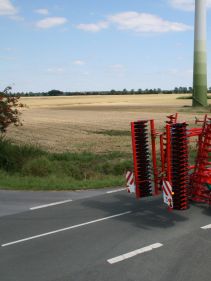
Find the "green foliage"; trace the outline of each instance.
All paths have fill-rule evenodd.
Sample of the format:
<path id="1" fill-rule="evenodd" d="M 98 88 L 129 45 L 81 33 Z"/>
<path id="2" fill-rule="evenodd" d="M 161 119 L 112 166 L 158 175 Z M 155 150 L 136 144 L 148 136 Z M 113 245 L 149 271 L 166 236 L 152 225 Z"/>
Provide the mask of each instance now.
<path id="1" fill-rule="evenodd" d="M 191 87 L 182 87 L 180 86 L 170 90 L 160 89 L 162 88 L 141 89 L 141 88 L 137 90 L 124 88 L 123 90 L 115 90 L 113 89 L 109 91 L 91 91 L 73 92 L 67 91 L 69 92 L 64 92 L 57 90 L 52 90 L 48 92 L 30 92 L 22 93 L 24 92 L 19 93 L 15 93 L 14 95 L 29 96 L 78 96 L 99 95 L 140 95 L 161 94 L 189 94 L 193 92 L 193 88 Z M 211 93 L 211 87 L 209 87 L 207 92 Z"/>
<path id="2" fill-rule="evenodd" d="M 37 177 L 45 177 L 49 175 L 50 174 L 52 174 L 55 169 L 52 162 L 50 162 L 48 158 L 45 156 L 41 156 L 39 157 L 34 159 L 30 159 L 25 163 L 23 165 L 21 171 L 23 175 L 29 175 Z"/>
<path id="3" fill-rule="evenodd" d="M 176 98 L 178 99 L 191 99 L 192 101 L 192 96 L 190 96 L 186 95 L 188 96 L 182 96 Z M 210 99 L 211 99 L 211 96 L 208 95 L 207 98 Z"/>
<path id="4" fill-rule="evenodd" d="M 194 88 L 190 87 L 183 87 L 179 86 L 181 87 L 175 87 L 175 88 L 171 90 L 167 90 L 159 88 L 141 89 L 141 88 L 137 90 L 133 89 L 128 90 L 124 88 L 123 90 L 115 90 L 113 89 L 109 91 L 92 91 L 72 92 L 64 92 L 57 90 L 52 90 L 48 92 L 41 92 L 35 93 L 31 92 L 23 93 L 17 93 L 14 95 L 29 96 L 79 96 L 100 95 L 140 95 L 161 94 L 173 94 L 173 93 L 177 94 L 192 93 Z M 211 92 L 211 86 L 207 91 Z"/>
<path id="5" fill-rule="evenodd" d="M 48 92 L 47 95 L 50 96 L 62 96 L 63 94 L 63 92 L 58 90 L 52 90 Z"/>
<path id="6" fill-rule="evenodd" d="M 64 189 L 85 188 L 110 187 L 108 186 L 122 185 L 124 182 L 124 175 L 128 169 L 132 168 L 132 160 L 130 155 L 119 152 L 113 152 L 105 154 L 96 154 L 87 152 L 83 153 L 52 153 L 46 152 L 39 148 L 29 145 L 18 145 L 12 144 L 10 140 L 2 139 L 0 142 L 0 173 L 4 174 L 4 178 L 0 177 L 0 186 L 5 187 L 15 187 L 15 183 L 20 187 L 24 188 L 31 187 L 38 189 L 46 188 L 49 189 L 56 189 L 60 188 Z"/>
<path id="7" fill-rule="evenodd" d="M 8 92 L 12 89 L 9 87 L 8 87 L 2 92 L 0 92 L 0 132 L 1 134 L 6 133 L 8 126 L 10 126 L 12 124 L 16 126 L 18 126 L 22 125 L 21 121 L 20 120 L 20 111 L 17 109 L 24 106 L 23 104 L 19 102 L 19 96 L 13 96 Z"/>
<path id="8" fill-rule="evenodd" d="M 18 190 L 67 190 L 88 189 L 92 189 L 110 187 L 125 186 L 125 180 L 123 176 L 108 176 L 100 179 L 80 180 L 74 180 L 67 177 L 58 177 L 53 175 L 45 177 L 22 176 L 19 174 L 9 174 L 4 171 L 0 170 L 0 188 Z"/>
<path id="9" fill-rule="evenodd" d="M 5 171 L 12 172 L 20 172 L 24 164 L 31 159 L 38 157 L 42 155 L 45 155 L 46 153 L 35 146 L 25 145 L 19 146 L 21 145 L 13 145 L 11 141 L 3 139 L 0 139 L 0 169 L 4 169 Z"/>
<path id="10" fill-rule="evenodd" d="M 179 96 L 181 97 L 177 97 L 177 99 L 192 99 L 192 96 Z"/>
<path id="11" fill-rule="evenodd" d="M 100 130 L 102 131 L 97 131 L 91 133 L 106 135 L 111 136 L 131 136 L 131 132 L 130 131 L 122 130 Z"/>

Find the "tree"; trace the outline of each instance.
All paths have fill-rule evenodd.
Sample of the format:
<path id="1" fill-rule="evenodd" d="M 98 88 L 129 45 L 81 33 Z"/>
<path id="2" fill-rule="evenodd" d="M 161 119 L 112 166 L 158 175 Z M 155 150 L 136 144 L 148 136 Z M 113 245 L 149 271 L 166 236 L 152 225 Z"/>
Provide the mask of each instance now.
<path id="1" fill-rule="evenodd" d="M 128 93 L 127 89 L 125 87 L 122 92 L 122 94 L 127 95 Z"/>
<path id="2" fill-rule="evenodd" d="M 188 88 L 189 93 L 193 93 L 193 88 L 191 87 Z"/>
<path id="3" fill-rule="evenodd" d="M 111 95 L 115 95 L 116 93 L 116 92 L 113 88 L 110 92 Z"/>
<path id="4" fill-rule="evenodd" d="M 63 92 L 58 90 L 52 90 L 48 92 L 48 95 L 51 96 L 62 96 L 63 94 Z"/>
<path id="5" fill-rule="evenodd" d="M 2 137 L 4 133 L 6 133 L 8 126 L 10 126 L 12 124 L 16 126 L 18 126 L 22 125 L 20 118 L 21 113 L 19 110 L 19 108 L 21 108 L 25 106 L 19 101 L 20 97 L 21 96 L 12 96 L 10 92 L 11 88 L 12 87 L 8 87 L 2 92 L 0 92 L 0 133 Z"/>

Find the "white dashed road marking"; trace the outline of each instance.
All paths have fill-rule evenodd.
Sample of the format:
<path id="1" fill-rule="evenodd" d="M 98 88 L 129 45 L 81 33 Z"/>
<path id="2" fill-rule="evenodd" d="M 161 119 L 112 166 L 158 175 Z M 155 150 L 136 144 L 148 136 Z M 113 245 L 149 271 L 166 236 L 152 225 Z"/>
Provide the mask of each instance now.
<path id="1" fill-rule="evenodd" d="M 57 233 L 62 232 L 73 229 L 77 228 L 91 224 L 103 221 L 117 217 L 118 217 L 129 214 L 133 211 L 128 211 L 123 213 L 122 213 L 106 217 L 94 220 L 79 224 L 75 225 L 60 229 L 45 233 L 33 236 L 26 238 L 11 242 L 4 244 L 1 245 L 1 247 L 4 247 L 20 243 L 35 239 L 46 236 L 52 235 Z"/>
<path id="2" fill-rule="evenodd" d="M 63 204 L 74 201 L 70 199 L 68 200 L 67 200 L 56 202 L 51 203 L 43 205 L 32 207 L 31 206 L 30 210 L 35 210 L 43 208 L 45 208 L 58 205 Z"/>
<path id="3" fill-rule="evenodd" d="M 152 250 L 160 247 L 164 245 L 160 243 L 156 243 L 136 250 L 130 252 L 116 257 L 114 258 L 108 259 L 107 262 L 111 264 L 117 263 L 130 258 L 135 256 Z"/>
<path id="4" fill-rule="evenodd" d="M 211 224 L 207 225 L 200 228 L 206 230 L 207 229 L 211 229 Z"/>
<path id="5" fill-rule="evenodd" d="M 122 188 L 120 189 L 108 191 L 105 193 L 109 194 L 118 192 L 126 190 L 126 188 Z"/>

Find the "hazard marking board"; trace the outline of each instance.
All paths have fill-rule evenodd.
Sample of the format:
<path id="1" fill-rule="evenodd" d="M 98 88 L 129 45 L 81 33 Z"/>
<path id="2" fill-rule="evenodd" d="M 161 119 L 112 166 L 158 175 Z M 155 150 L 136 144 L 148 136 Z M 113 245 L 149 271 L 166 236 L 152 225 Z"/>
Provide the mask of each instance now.
<path id="1" fill-rule="evenodd" d="M 128 193 L 135 193 L 135 183 L 134 176 L 133 172 L 129 171 L 126 173 L 126 175 L 127 189 Z"/>
<path id="2" fill-rule="evenodd" d="M 162 185 L 163 193 L 163 197 L 164 203 L 168 205 L 169 208 L 173 208 L 173 201 L 172 194 L 173 196 L 172 188 L 171 184 L 167 181 L 164 180 Z"/>

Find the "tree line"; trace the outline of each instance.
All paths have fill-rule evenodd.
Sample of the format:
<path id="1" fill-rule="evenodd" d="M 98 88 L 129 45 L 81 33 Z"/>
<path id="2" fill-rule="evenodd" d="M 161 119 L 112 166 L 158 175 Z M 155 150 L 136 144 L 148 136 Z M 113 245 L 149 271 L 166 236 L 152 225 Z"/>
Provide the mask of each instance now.
<path id="1" fill-rule="evenodd" d="M 160 88 L 148 89 L 149 88 L 135 90 L 133 89 L 129 90 L 125 89 L 121 90 L 115 90 L 113 89 L 109 91 L 79 91 L 65 92 L 58 90 L 54 89 L 47 92 L 20 92 L 12 93 L 11 91 L 10 95 L 14 95 L 27 97 L 40 96 L 78 96 L 99 95 L 131 95 L 160 94 L 190 94 L 194 91 L 192 87 L 176 87 L 172 90 L 165 90 Z M 211 87 L 208 88 L 208 93 L 211 93 Z"/>

